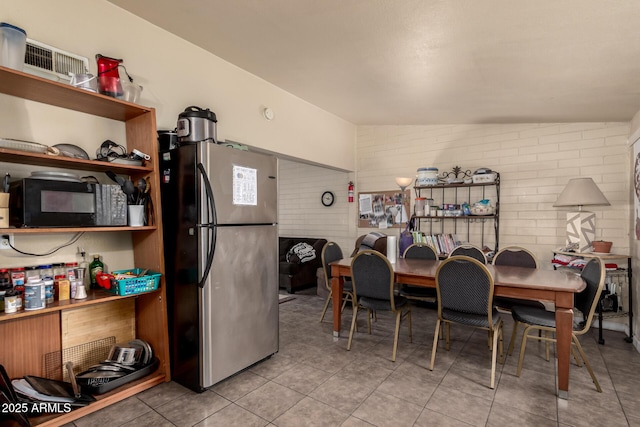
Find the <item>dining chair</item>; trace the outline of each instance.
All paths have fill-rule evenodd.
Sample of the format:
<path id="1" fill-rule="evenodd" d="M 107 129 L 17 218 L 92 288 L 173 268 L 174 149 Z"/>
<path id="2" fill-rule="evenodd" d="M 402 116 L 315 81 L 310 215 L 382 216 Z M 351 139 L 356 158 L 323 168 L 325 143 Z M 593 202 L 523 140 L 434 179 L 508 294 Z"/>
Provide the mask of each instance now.
<path id="1" fill-rule="evenodd" d="M 498 312 L 493 305 L 494 283 L 493 277 L 485 265 L 473 258 L 466 256 L 454 256 L 448 258 L 439 265 L 435 275 L 438 307 L 438 316 L 435 328 L 430 367 L 433 371 L 442 322 L 445 326 L 445 348 L 449 351 L 450 341 L 450 324 L 455 323 L 470 326 L 488 331 L 492 342 L 492 355 L 490 388 L 495 389 L 495 376 L 498 347 L 500 354 L 500 363 L 504 363 L 503 350 L 503 322 Z"/>
<path id="2" fill-rule="evenodd" d="M 575 308 L 583 314 L 583 322 L 574 322 L 572 334 L 572 350 L 574 345 L 577 350 L 589 373 L 598 392 L 603 392 L 577 337 L 589 331 L 593 316 L 598 304 L 605 280 L 606 273 L 602 261 L 598 258 L 592 258 L 584 267 L 580 277 L 585 281 L 586 287 L 583 291 L 575 295 L 574 302 Z M 526 325 L 523 335 L 516 375 L 520 377 L 528 338 L 532 338 L 549 342 L 555 342 L 556 338 L 548 336 L 547 332 L 555 336 L 556 329 L 555 316 L 554 312 L 527 306 L 513 306 L 512 315 L 515 323 L 511 341 L 515 340 L 515 329 L 520 322 Z M 545 337 L 530 336 L 529 332 L 535 329 L 545 331 Z M 579 366 L 582 364 L 573 351 L 572 351 Z M 510 353 L 514 350 L 511 342 L 509 348 Z"/>
<path id="3" fill-rule="evenodd" d="M 539 264 L 534 254 L 524 247 L 514 245 L 506 247 L 497 252 L 492 261 L 493 265 L 512 266 L 528 268 L 538 268 Z M 535 308 L 545 309 L 545 305 L 538 301 L 527 300 L 515 298 L 497 296 L 494 300 L 494 303 L 498 309 L 507 312 L 511 312 L 511 308 L 516 305 L 537 307 Z"/>
<path id="4" fill-rule="evenodd" d="M 393 351 L 391 360 L 395 362 L 397 352 L 398 340 L 401 322 L 406 319 L 408 327 L 409 342 L 412 342 L 411 318 L 411 309 L 406 298 L 394 295 L 394 271 L 392 266 L 385 256 L 375 251 L 367 250 L 358 253 L 351 261 L 351 270 L 354 301 L 355 301 L 347 349 L 350 351 L 357 320 L 358 309 L 366 309 L 368 314 L 367 319 L 368 333 L 371 334 L 371 313 L 379 311 L 392 311 L 395 315 L 395 325 Z"/>
<path id="5" fill-rule="evenodd" d="M 436 298 L 436 290 L 433 288 L 401 284 L 398 291 L 399 295 L 411 300 L 426 302 L 435 302 Z M 414 243 L 407 248 L 403 254 L 403 258 L 410 259 L 437 260 L 437 255 L 435 250 L 430 245 L 418 243 Z"/>
<path id="6" fill-rule="evenodd" d="M 343 258 L 343 255 L 340 246 L 334 242 L 327 242 L 323 247 L 321 254 L 322 266 L 324 272 L 325 282 L 325 286 L 328 291 L 328 295 L 319 321 L 322 322 L 324 318 L 329 305 L 332 301 L 331 268 L 329 264 Z M 343 311 L 348 301 L 350 301 L 353 307 L 355 299 L 352 289 L 352 281 L 344 279 L 342 306 L 341 310 Z"/>
<path id="7" fill-rule="evenodd" d="M 475 245 L 467 244 L 457 246 L 450 252 L 449 257 L 456 256 L 467 256 L 475 259 L 486 265 L 487 264 L 487 260 L 486 256 L 482 250 Z"/>

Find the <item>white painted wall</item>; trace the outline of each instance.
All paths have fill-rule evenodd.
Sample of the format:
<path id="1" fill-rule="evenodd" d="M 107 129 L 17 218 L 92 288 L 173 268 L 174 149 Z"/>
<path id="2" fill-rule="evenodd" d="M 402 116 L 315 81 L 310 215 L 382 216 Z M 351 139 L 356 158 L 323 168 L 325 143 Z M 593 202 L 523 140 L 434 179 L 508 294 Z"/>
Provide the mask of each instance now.
<path id="1" fill-rule="evenodd" d="M 355 203 L 347 203 L 347 183 L 353 179 L 353 174 L 321 167 L 284 160 L 279 162 L 279 235 L 290 237 L 317 237 L 336 242 L 341 248 L 344 255 L 350 255 L 354 245 L 353 234 L 356 230 Z M 324 191 L 332 191 L 336 197 L 333 205 L 329 207 L 322 206 L 321 196 Z"/>
<path id="2" fill-rule="evenodd" d="M 293 158 L 325 164 L 337 169 L 350 170 L 355 169 L 355 126 L 302 100 L 175 36 L 103 0 L 0 0 L 0 19 L 25 29 L 29 38 L 90 58 L 90 72 L 96 74 L 95 53 L 123 59 L 128 72 L 144 88 L 139 103 L 156 108 L 158 129 L 174 129 L 179 112 L 191 105 L 209 108 L 217 114 L 219 140 L 228 139 Z M 125 143 L 124 128 L 121 123 L 49 107 L 7 96 L 0 96 L 0 136 L 39 142 L 44 144 L 71 143 L 83 147 L 91 156 L 105 139 Z M 37 258 L 18 256 L 10 251 L 0 251 L 0 265 L 8 267 L 62 261 L 77 261 L 76 246 L 84 246 L 90 254 L 101 253 L 111 268 L 131 268 L 130 236 L 126 233 L 86 233 L 77 243 L 51 256 Z M 73 235 L 57 234 L 53 235 L 16 236 L 16 245 L 21 249 L 39 253 L 68 241 Z M 10 172 L 14 178 L 26 176 L 31 172 L 16 165 L 2 164 L 2 172 Z M 267 106 L 275 112 L 275 119 L 269 122 L 262 117 L 262 109 Z M 99 179 L 107 183 L 106 178 L 100 174 Z"/>

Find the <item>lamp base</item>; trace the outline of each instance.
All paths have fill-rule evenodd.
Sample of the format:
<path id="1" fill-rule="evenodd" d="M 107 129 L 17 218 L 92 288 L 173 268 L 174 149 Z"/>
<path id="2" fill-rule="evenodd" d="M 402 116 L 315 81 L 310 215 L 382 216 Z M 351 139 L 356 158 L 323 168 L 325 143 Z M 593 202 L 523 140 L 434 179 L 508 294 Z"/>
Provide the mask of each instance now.
<path id="1" fill-rule="evenodd" d="M 595 213 L 591 212 L 580 211 L 578 212 L 571 212 L 567 213 L 567 218 L 566 229 L 567 235 L 566 242 L 567 246 L 577 244 L 576 252 L 587 252 L 590 248 L 595 237 Z"/>

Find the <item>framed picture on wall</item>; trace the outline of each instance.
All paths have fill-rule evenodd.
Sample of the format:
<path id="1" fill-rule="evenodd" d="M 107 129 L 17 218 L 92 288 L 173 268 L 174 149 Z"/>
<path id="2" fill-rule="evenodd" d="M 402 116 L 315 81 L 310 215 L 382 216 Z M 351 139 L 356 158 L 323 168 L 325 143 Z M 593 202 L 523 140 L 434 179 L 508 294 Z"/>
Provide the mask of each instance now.
<path id="1" fill-rule="evenodd" d="M 364 193 L 359 193 L 358 198 L 359 208 L 358 227 L 363 228 L 377 228 L 381 229 L 390 228 L 397 228 L 405 225 L 410 217 L 410 211 L 409 207 L 410 199 L 410 194 L 408 189 L 404 193 L 400 191 L 380 191 Z"/>

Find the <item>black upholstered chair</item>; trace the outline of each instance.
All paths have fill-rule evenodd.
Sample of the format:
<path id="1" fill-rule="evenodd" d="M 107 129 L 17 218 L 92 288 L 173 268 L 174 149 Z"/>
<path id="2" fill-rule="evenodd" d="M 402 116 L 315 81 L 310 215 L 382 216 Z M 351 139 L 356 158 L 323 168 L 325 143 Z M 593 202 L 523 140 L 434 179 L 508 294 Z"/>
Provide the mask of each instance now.
<path id="1" fill-rule="evenodd" d="M 446 350 L 449 350 L 450 339 L 450 323 L 457 323 L 489 331 L 489 336 L 492 342 L 492 355 L 490 388 L 495 388 L 495 376 L 498 345 L 500 354 L 500 362 L 503 363 L 503 337 L 502 320 L 493 304 L 494 283 L 493 278 L 485 265 L 473 258 L 465 256 L 453 256 L 442 262 L 436 271 L 436 283 L 438 307 L 438 317 L 435 328 L 430 367 L 433 371 L 441 326 L 443 322 L 446 330 L 445 337 Z"/>
<path id="2" fill-rule="evenodd" d="M 473 258 L 477 260 L 486 265 L 487 264 L 487 260 L 486 256 L 483 251 L 479 248 L 473 245 L 468 244 L 464 244 L 458 246 L 453 249 L 449 255 L 449 257 L 456 256 L 465 256 Z"/>
<path id="3" fill-rule="evenodd" d="M 539 264 L 534 254 L 525 248 L 518 246 L 509 246 L 500 250 L 493 258 L 493 265 L 514 266 L 528 268 L 538 268 Z M 535 307 L 541 309 L 545 309 L 545 305 L 538 301 L 525 300 L 521 299 L 498 296 L 493 300 L 498 309 L 508 312 L 510 312 L 512 307 L 516 305 Z"/>
<path id="4" fill-rule="evenodd" d="M 411 300 L 414 300 L 424 302 L 435 302 L 436 298 L 436 290 L 431 288 L 401 284 L 399 290 L 399 295 Z M 430 245 L 415 243 L 406 248 L 402 258 L 410 259 L 437 260 L 437 255 L 435 251 Z"/>
<path id="5" fill-rule="evenodd" d="M 400 327 L 402 320 L 407 319 L 409 338 L 412 342 L 411 319 L 411 310 L 406 298 L 394 295 L 394 273 L 393 268 L 385 256 L 375 251 L 365 250 L 357 254 L 353 259 L 351 265 L 353 293 L 357 302 L 354 308 L 347 349 L 350 351 L 357 320 L 358 309 L 366 309 L 368 313 L 367 319 L 368 325 L 368 333 L 371 334 L 371 312 L 390 311 L 394 313 L 396 317 L 393 349 L 391 361 L 395 361 L 396 357 Z"/>
<path id="6" fill-rule="evenodd" d="M 605 281 L 605 269 L 601 259 L 593 258 L 584 266 L 581 276 L 587 287 L 580 293 L 575 295 L 574 302 L 575 308 L 583 314 L 583 321 L 579 323 L 574 322 L 572 336 L 572 344 L 577 350 L 589 373 L 598 392 L 602 392 L 601 388 L 581 346 L 577 336 L 588 333 Z M 547 333 L 551 333 L 555 336 L 556 329 L 555 312 L 524 306 L 514 306 L 511 311 L 515 323 L 510 345 L 508 350 L 512 352 L 517 326 L 521 323 L 526 325 L 523 336 L 517 370 L 517 376 L 520 376 L 526 348 L 527 338 L 532 338 L 549 342 L 556 342 L 555 338 L 549 337 Z M 545 337 L 533 336 L 528 334 L 533 330 L 540 330 L 545 331 Z M 580 361 L 575 354 L 572 346 L 572 352 L 580 366 Z"/>
<path id="7" fill-rule="evenodd" d="M 323 320 L 329 305 L 332 300 L 331 272 L 330 263 L 343 258 L 342 252 L 339 246 L 334 242 L 327 242 L 324 246 L 321 253 L 322 265 L 324 272 L 325 282 L 325 286 L 329 293 L 326 300 L 320 319 L 321 323 Z M 343 288 L 342 307 L 343 311 L 347 302 L 350 300 L 353 306 L 355 300 L 352 289 L 352 284 L 350 280 L 345 280 Z"/>

